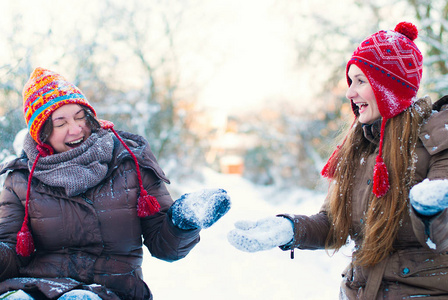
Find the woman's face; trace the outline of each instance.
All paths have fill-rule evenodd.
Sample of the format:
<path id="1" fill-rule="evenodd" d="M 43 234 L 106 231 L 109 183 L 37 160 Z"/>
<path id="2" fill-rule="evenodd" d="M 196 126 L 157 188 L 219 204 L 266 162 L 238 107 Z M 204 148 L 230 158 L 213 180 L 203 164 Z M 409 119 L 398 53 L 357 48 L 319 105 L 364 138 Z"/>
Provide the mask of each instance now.
<path id="1" fill-rule="evenodd" d="M 53 129 L 47 141 L 52 146 L 56 153 L 59 153 L 67 151 L 77 147 L 83 143 L 91 134 L 91 129 L 87 124 L 85 111 L 79 104 L 65 104 L 52 113 L 51 118 L 53 125 Z"/>
<path id="2" fill-rule="evenodd" d="M 364 124 L 372 124 L 373 122 L 381 117 L 375 97 L 373 90 L 367 78 L 358 66 L 353 64 L 349 66 L 348 76 L 351 80 L 351 84 L 346 93 L 346 97 L 354 103 L 358 107 L 359 115 L 359 121 Z"/>

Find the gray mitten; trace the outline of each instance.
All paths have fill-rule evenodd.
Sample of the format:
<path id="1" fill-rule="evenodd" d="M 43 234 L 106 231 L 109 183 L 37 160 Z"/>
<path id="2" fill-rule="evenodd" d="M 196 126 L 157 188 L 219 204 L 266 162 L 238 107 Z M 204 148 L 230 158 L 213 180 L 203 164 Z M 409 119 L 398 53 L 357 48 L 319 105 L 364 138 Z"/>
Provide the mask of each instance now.
<path id="1" fill-rule="evenodd" d="M 175 201 L 168 211 L 168 213 L 174 225 L 181 229 L 188 230 L 201 228 L 204 229 L 209 227 L 229 211 L 231 203 L 230 198 L 225 190 L 221 189 L 207 189 L 196 192 L 185 194 Z"/>

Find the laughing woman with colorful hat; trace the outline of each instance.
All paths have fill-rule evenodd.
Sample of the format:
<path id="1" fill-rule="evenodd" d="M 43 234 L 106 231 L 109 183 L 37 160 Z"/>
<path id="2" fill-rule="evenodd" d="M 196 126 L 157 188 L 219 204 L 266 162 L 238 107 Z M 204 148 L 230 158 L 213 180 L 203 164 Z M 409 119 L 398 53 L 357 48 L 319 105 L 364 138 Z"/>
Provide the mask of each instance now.
<path id="1" fill-rule="evenodd" d="M 23 90 L 24 114 L 29 132 L 24 141 L 22 156 L 0 167 L 0 174 L 8 173 L 0 199 L 0 299 L 152 299 L 152 295 L 142 277 L 143 243 L 153 256 L 169 262 L 184 258 L 198 242 L 200 229 L 209 227 L 230 209 L 230 198 L 223 189 L 210 189 L 184 195 L 174 203 L 165 185 L 169 181 L 156 161 L 148 143 L 144 138 L 124 131 L 115 131 L 112 123 L 97 119 L 95 110 L 77 87 L 58 74 L 49 70 L 36 68 Z M 196 211 L 199 206 L 202 212 Z"/>
<path id="2" fill-rule="evenodd" d="M 347 133 L 326 164 L 321 174 L 330 180 L 328 195 L 319 213 L 311 216 L 285 214 L 255 222 L 239 221 L 228 236 L 230 243 L 240 250 L 251 252 L 268 249 L 279 246 L 284 250 L 305 249 L 340 249 L 351 239 L 355 245 L 351 263 L 343 273 L 340 295 L 341 299 L 412 299 L 417 298 L 448 299 L 448 96 L 443 97 L 433 105 L 428 97 L 417 98 L 422 72 L 423 57 L 414 42 L 419 32 L 412 23 L 401 22 L 392 30 L 382 30 L 366 38 L 358 47 L 347 64 L 346 73 L 348 88 L 346 95 L 353 109 L 354 120 Z"/>

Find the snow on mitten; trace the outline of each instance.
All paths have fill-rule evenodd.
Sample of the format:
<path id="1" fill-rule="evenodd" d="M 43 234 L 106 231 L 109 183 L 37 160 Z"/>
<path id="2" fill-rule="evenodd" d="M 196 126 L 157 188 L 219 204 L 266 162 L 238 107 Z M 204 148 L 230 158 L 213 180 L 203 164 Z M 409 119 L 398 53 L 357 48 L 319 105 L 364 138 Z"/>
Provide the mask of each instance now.
<path id="1" fill-rule="evenodd" d="M 413 207 L 419 214 L 427 216 L 431 216 L 435 215 L 443 210 L 448 207 L 448 179 L 440 180 L 433 180 L 425 179 L 425 180 L 413 186 L 410 192 L 410 202 Z"/>
<path id="2" fill-rule="evenodd" d="M 168 212 L 174 225 L 181 229 L 188 230 L 200 228 L 204 229 L 209 227 L 227 213 L 230 208 L 230 198 L 225 190 L 221 189 L 207 189 L 196 192 L 184 194 L 177 200 L 173 203 Z"/>
<path id="3" fill-rule="evenodd" d="M 292 241 L 294 234 L 293 224 L 289 219 L 282 217 L 269 217 L 255 222 L 249 221 L 240 221 L 235 223 L 236 228 L 228 233 L 228 241 L 236 248 L 242 251 L 249 252 L 254 252 L 272 249 L 273 248 L 284 245 Z"/>

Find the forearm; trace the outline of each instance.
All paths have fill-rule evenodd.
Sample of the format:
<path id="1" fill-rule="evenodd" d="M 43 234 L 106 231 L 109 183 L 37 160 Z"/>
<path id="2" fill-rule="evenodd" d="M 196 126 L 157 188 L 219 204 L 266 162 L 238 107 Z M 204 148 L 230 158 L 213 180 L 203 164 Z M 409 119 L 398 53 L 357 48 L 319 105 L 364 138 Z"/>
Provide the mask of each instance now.
<path id="1" fill-rule="evenodd" d="M 294 239 L 292 243 L 286 247 L 282 247 L 283 250 L 287 250 L 293 248 L 305 249 L 310 250 L 321 249 L 325 248 L 326 240 L 330 229 L 330 225 L 327 214 L 325 212 L 321 212 L 311 216 L 283 214 L 278 215 L 289 219 L 294 223 Z"/>
<path id="2" fill-rule="evenodd" d="M 427 179 L 414 186 L 410 192 L 410 202 L 412 206 L 410 213 L 412 223 L 415 235 L 421 244 L 442 253 L 448 251 L 448 214 L 447 210 L 448 206 L 448 180 L 444 179 L 432 180 Z"/>
<path id="3" fill-rule="evenodd" d="M 419 241 L 424 247 L 428 247 L 433 249 L 440 253 L 444 253 L 448 251 L 448 210 L 446 209 L 434 216 L 424 216 L 418 213 L 412 208 L 410 213 L 413 229 L 416 236 Z"/>
<path id="4" fill-rule="evenodd" d="M 153 256 L 166 261 L 175 261 L 181 259 L 187 255 L 200 240 L 199 234 L 201 229 L 189 230 L 183 230 L 176 227 L 172 222 L 169 217 L 165 215 L 162 223 L 159 229 L 151 235 L 145 236 L 145 244 L 148 248 L 152 256 Z"/>
<path id="5" fill-rule="evenodd" d="M 12 249 L 5 243 L 0 242 L 0 282 L 9 278 L 16 277 L 19 275 L 18 268 L 18 262 L 17 257 L 14 250 Z"/>
<path id="6" fill-rule="evenodd" d="M 19 261 L 15 251 L 16 241 L 16 236 L 20 229 L 24 219 L 24 208 L 20 200 L 26 196 L 21 192 L 26 185 L 25 176 L 20 173 L 13 172 L 8 175 L 5 181 L 3 190 L 0 196 L 0 281 L 10 278 L 15 277 L 19 275 L 19 264 L 27 262 L 25 261 Z M 19 193 L 17 194 L 13 187 L 18 186 Z"/>

